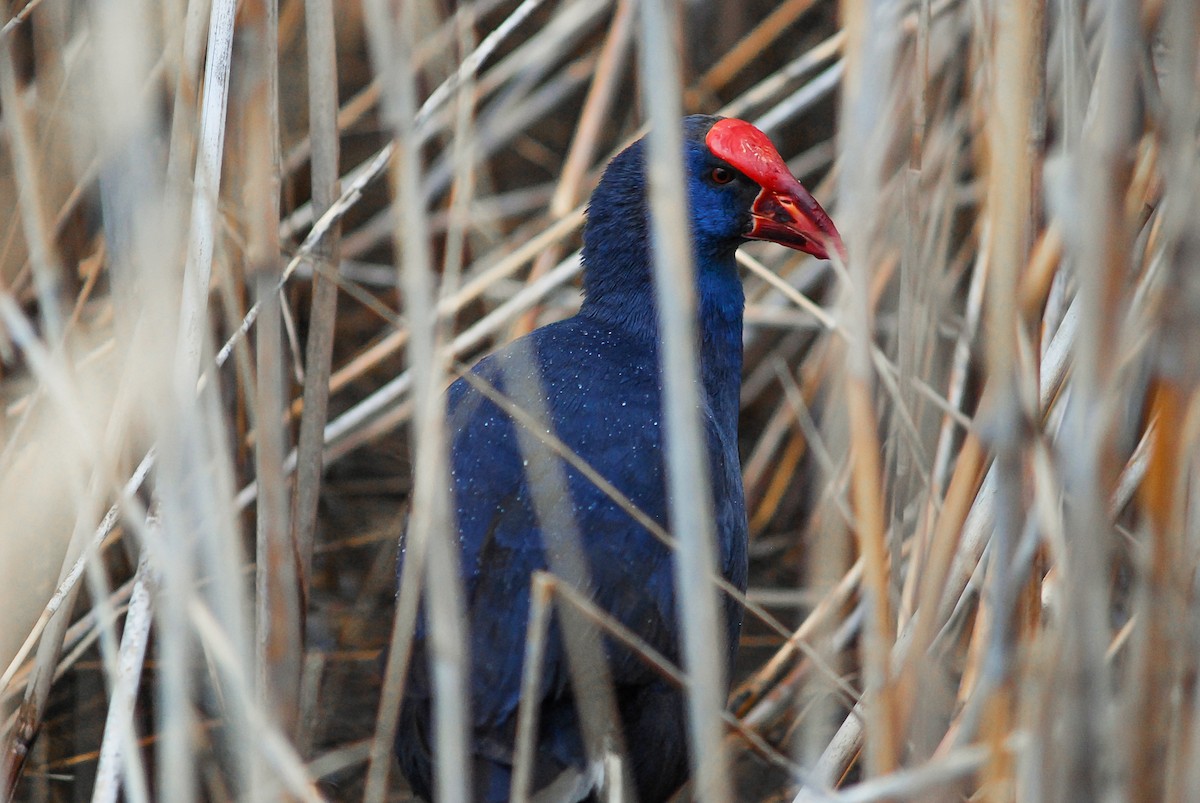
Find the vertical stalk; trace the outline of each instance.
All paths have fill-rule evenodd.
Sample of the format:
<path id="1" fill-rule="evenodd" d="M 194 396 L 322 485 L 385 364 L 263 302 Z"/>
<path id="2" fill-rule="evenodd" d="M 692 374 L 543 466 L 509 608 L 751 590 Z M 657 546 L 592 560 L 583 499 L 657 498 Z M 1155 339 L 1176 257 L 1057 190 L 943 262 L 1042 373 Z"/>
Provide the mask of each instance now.
<path id="1" fill-rule="evenodd" d="M 12 152 L 12 159 L 18 181 L 18 206 L 28 246 L 41 317 L 47 340 L 56 345 L 62 337 L 63 327 L 59 289 L 61 269 L 45 207 L 45 192 L 41 166 L 36 152 L 34 123 L 17 82 L 16 66 L 13 57 L 11 36 L 0 36 L 0 103 L 4 110 L 5 128 Z"/>
<path id="2" fill-rule="evenodd" d="M 898 765 L 899 741 L 890 654 L 895 641 L 885 531 L 884 499 L 880 446 L 873 395 L 873 377 L 870 352 L 875 337 L 868 290 L 872 284 L 873 242 L 880 228 L 877 220 L 886 119 L 886 83 L 875 77 L 892 75 L 898 23 L 892 4 L 879 0 L 846 4 L 851 24 L 848 39 L 848 78 L 843 117 L 845 169 L 841 177 L 842 225 L 850 253 L 849 282 L 845 300 L 852 342 L 848 344 L 845 379 L 850 431 L 851 487 L 860 550 L 864 563 L 864 591 L 868 606 L 864 653 L 865 689 L 864 707 L 868 734 L 868 770 L 872 775 L 889 772 Z"/>
<path id="3" fill-rule="evenodd" d="M 717 593 L 709 580 L 715 573 L 712 491 L 701 429 L 696 325 L 695 281 L 685 200 L 687 196 L 682 161 L 680 71 L 674 39 L 676 20 L 665 0 L 642 0 L 638 42 L 643 107 L 651 125 L 647 140 L 647 173 L 652 224 L 656 304 L 663 341 L 661 351 L 670 520 L 678 542 L 675 564 L 677 606 L 682 624 L 684 665 L 691 680 L 688 696 L 691 755 L 695 794 L 700 801 L 725 801 L 733 799 L 728 759 L 722 741 L 722 714 L 726 689 L 723 629 L 719 626 Z"/>
<path id="4" fill-rule="evenodd" d="M 990 777 L 997 782 L 1010 777 L 1003 743 L 1012 725 L 1013 707 L 1011 676 L 1013 659 L 1015 590 L 1010 575 L 1017 539 L 1023 525 L 1022 462 L 1026 415 L 1022 409 L 1017 342 L 1019 315 L 1018 284 L 1029 253 L 1032 198 L 1032 167 L 1028 145 L 1034 104 L 1032 93 L 1035 52 L 1035 0 L 1019 0 L 996 7 L 996 69 L 989 132 L 990 154 L 987 206 L 991 247 L 985 315 L 987 329 L 986 356 L 992 394 L 992 408 L 985 413 L 995 457 L 996 496 L 993 558 L 989 566 L 988 620 L 990 627 L 980 681 L 981 694 L 990 696 L 984 718 L 984 736 L 994 747 Z"/>
<path id="5" fill-rule="evenodd" d="M 134 715 L 137 691 L 140 684 L 152 617 L 153 573 L 144 557 L 138 566 L 120 645 L 119 670 L 114 681 L 98 761 L 96 785 L 93 790 L 92 803 L 116 803 L 123 778 L 126 784 L 126 797 L 133 803 L 144 803 L 150 799 L 134 728 Z"/>
<path id="6" fill-rule="evenodd" d="M 176 361 L 177 395 L 191 403 L 207 324 L 208 299 L 217 217 L 217 207 L 223 159 L 236 0 L 212 0 L 204 81 L 203 98 L 188 247 L 185 267 Z"/>
<path id="7" fill-rule="evenodd" d="M 1061 468 L 1066 489 L 1064 609 L 1063 646 L 1054 671 L 1062 683 L 1063 727 L 1076 736 L 1057 760 L 1059 776 L 1049 778 L 1050 789 L 1071 787 L 1077 799 L 1100 799 L 1112 793 L 1116 775 L 1105 770 L 1123 763 L 1111 715 L 1110 672 L 1103 658 L 1110 639 L 1110 562 L 1114 541 L 1113 527 L 1105 513 L 1106 489 L 1114 485 L 1118 468 L 1113 450 L 1112 407 L 1105 399 L 1112 390 L 1117 344 L 1110 327 L 1119 317 L 1118 296 L 1128 265 L 1130 238 L 1124 214 L 1123 188 L 1127 185 L 1137 69 L 1134 34 L 1139 28 L 1131 0 L 1114 0 L 1104 6 L 1100 61 L 1090 106 L 1095 110 L 1085 121 L 1078 146 L 1067 154 L 1076 178 L 1071 189 L 1076 195 L 1071 218 L 1063 220 L 1064 239 L 1076 260 L 1080 319 L 1070 400 L 1062 426 L 1063 442 L 1071 445 L 1060 454 Z"/>
<path id="8" fill-rule="evenodd" d="M 1194 347 L 1200 334 L 1200 283 L 1195 262 L 1200 246 L 1194 213 L 1200 186 L 1195 133 L 1200 114 L 1200 103 L 1194 79 L 1198 65 L 1196 48 L 1200 40 L 1200 13 L 1193 2 L 1169 2 L 1164 13 L 1165 74 L 1162 96 L 1165 124 L 1161 133 L 1166 182 L 1163 206 L 1164 274 L 1158 321 L 1158 347 L 1153 370 L 1148 418 L 1156 422 L 1145 482 L 1140 490 L 1146 512 L 1145 535 L 1139 559 L 1143 573 L 1137 598 L 1140 627 L 1129 674 L 1128 721 L 1139 723 L 1132 740 L 1129 789 L 1146 799 L 1190 799 L 1198 793 L 1195 760 L 1200 743 L 1199 697 L 1185 703 L 1187 714 L 1180 718 L 1178 701 L 1196 693 L 1185 678 L 1196 670 L 1195 588 L 1190 569 L 1197 544 L 1187 525 L 1188 515 L 1195 516 L 1195 504 L 1187 489 L 1193 484 L 1195 440 L 1179 436 L 1189 431 L 1188 418 L 1194 419 L 1200 366 Z M 1169 788 L 1163 764 L 1182 772 L 1190 786 Z M 1179 718 L 1183 726 L 1170 727 Z"/>
<path id="9" fill-rule="evenodd" d="M 299 559 L 302 600 L 307 601 L 310 591 L 312 556 L 323 465 L 324 432 L 329 401 L 329 381 L 337 308 L 337 285 L 328 273 L 338 271 L 338 229 L 335 225 L 321 240 L 312 255 L 313 272 L 311 313 L 305 356 L 305 380 L 299 434 L 296 486 L 293 513 L 294 536 Z M 305 13 L 307 40 L 309 99 L 309 130 L 312 147 L 312 198 L 314 219 L 320 219 L 339 196 L 339 153 L 336 43 L 332 0 L 306 0 Z"/>
<path id="10" fill-rule="evenodd" d="M 260 311 L 256 332 L 256 383 L 253 414 L 256 426 L 255 466 L 259 489 L 256 522 L 255 666 L 258 695 L 266 710 L 274 712 L 285 732 L 294 734 L 297 726 L 302 644 L 299 575 L 288 519 L 287 491 L 283 466 L 287 445 L 283 422 L 285 373 L 281 314 L 279 240 L 280 157 L 278 111 L 278 11 L 276 0 L 253 0 L 244 6 L 243 46 L 238 49 L 239 62 L 245 66 L 238 99 L 243 103 L 240 116 L 244 216 L 248 224 L 247 270 Z"/>
<path id="11" fill-rule="evenodd" d="M 400 280 L 411 330 L 407 352 L 412 374 L 414 479 L 413 502 L 408 528 L 410 544 L 427 555 L 425 596 L 430 628 L 430 657 L 434 682 L 435 788 L 440 800 L 466 800 L 472 787 L 468 743 L 470 728 L 467 643 L 455 531 L 448 496 L 449 480 L 444 437 L 444 401 L 441 395 L 443 361 L 437 335 L 436 295 L 427 232 L 423 173 L 421 167 L 413 41 L 417 31 L 415 2 L 403 6 L 403 21 L 394 18 L 384 0 L 366 3 L 372 59 L 383 82 L 383 110 L 394 135 L 395 155 L 390 176 L 393 197 L 398 205 L 393 243 L 401 257 Z M 367 801 L 382 801 L 386 788 L 388 757 L 381 752 L 392 747 L 399 711 L 391 703 L 399 700 L 407 655 L 411 632 L 401 632 L 402 619 L 398 614 L 393 627 L 391 651 L 398 657 L 390 661 L 384 678 L 384 702 L 378 718 L 366 794 Z"/>

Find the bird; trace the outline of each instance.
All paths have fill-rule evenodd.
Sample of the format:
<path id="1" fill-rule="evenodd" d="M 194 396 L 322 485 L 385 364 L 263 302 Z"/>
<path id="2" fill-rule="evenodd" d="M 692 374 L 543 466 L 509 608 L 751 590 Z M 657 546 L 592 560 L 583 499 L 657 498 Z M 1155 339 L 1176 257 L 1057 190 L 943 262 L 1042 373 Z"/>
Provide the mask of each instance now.
<path id="1" fill-rule="evenodd" d="M 664 529 L 669 526 L 663 422 L 663 395 L 644 138 L 612 158 L 589 200 L 583 234 L 583 301 L 576 315 L 544 326 L 485 357 L 446 390 L 447 444 L 467 630 L 471 768 L 476 801 L 507 801 L 514 767 L 514 745 L 533 572 L 548 569 L 547 538 L 521 445 L 520 426 L 499 399 L 520 397 L 522 382 L 535 382 L 542 395 L 547 430 Z M 825 259 L 843 243 L 829 215 L 791 173 L 766 133 L 740 119 L 695 114 L 682 120 L 686 198 L 694 265 L 701 408 L 711 481 L 718 571 L 742 592 L 747 587 L 747 517 L 737 442 L 744 297 L 735 258 L 737 247 L 750 240 L 766 240 Z M 576 466 L 562 462 L 562 497 L 551 500 L 572 515 L 588 573 L 587 593 L 594 603 L 677 665 L 681 651 L 671 550 Z M 689 767 L 685 697 L 680 691 L 630 651 L 604 642 L 634 792 L 642 803 L 666 800 L 686 781 Z M 598 800 L 600 782 L 589 767 L 567 669 L 562 632 L 551 626 L 541 675 L 533 790 L 558 789 L 555 800 Z M 433 800 L 433 686 L 424 613 L 417 624 L 395 746 L 401 769 L 418 797 Z M 726 596 L 723 608 L 729 675 L 741 627 L 741 606 Z M 573 788 L 560 786 L 563 776 L 579 779 Z"/>

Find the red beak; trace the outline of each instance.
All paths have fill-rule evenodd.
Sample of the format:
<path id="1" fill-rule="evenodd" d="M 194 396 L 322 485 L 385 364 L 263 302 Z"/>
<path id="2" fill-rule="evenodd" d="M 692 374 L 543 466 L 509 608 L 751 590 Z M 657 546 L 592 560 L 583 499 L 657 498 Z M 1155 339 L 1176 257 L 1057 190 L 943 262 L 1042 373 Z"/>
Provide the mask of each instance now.
<path id="1" fill-rule="evenodd" d="M 786 191 L 772 191 L 764 188 L 757 197 L 751 209 L 752 226 L 746 234 L 747 238 L 771 241 L 812 255 L 820 259 L 829 259 L 829 246 L 837 249 L 840 255 L 845 259 L 845 249 L 839 234 L 827 213 L 804 187 L 793 178 L 794 186 Z"/>
<path id="2" fill-rule="evenodd" d="M 752 225 L 745 235 L 749 238 L 774 242 L 812 255 L 826 260 L 832 247 L 845 260 L 846 251 L 838 231 L 829 216 L 815 199 L 788 170 L 784 161 L 765 134 L 751 124 L 735 119 L 722 119 L 712 126 L 705 140 L 711 152 L 763 187 L 751 208 Z"/>

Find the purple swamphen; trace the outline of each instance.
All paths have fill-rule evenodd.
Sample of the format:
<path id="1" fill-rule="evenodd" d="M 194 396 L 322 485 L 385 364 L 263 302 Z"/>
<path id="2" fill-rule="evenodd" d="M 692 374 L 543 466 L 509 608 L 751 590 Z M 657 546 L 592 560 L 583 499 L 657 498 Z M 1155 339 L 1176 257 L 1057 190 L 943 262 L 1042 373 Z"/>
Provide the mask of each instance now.
<path id="1" fill-rule="evenodd" d="M 527 379 L 542 391 L 547 424 L 556 436 L 644 512 L 665 527 L 668 521 L 662 420 L 663 401 L 643 142 L 637 142 L 612 159 L 590 201 L 583 238 L 584 302 L 578 315 L 544 327 L 481 361 L 472 371 L 506 397 L 522 398 L 513 388 Z M 792 175 L 766 135 L 745 121 L 693 115 L 684 120 L 687 196 L 697 288 L 703 415 L 714 505 L 718 568 L 739 590 L 747 584 L 747 521 L 737 445 L 744 298 L 734 252 L 747 239 L 769 240 L 823 258 L 842 241 L 828 215 Z M 507 800 L 514 761 L 514 744 L 532 573 L 548 566 L 543 532 L 515 423 L 478 386 L 460 378 L 448 389 L 449 454 L 468 626 L 472 769 L 477 800 Z M 672 661 L 679 662 L 681 649 L 671 552 L 577 469 L 564 462 L 558 500 L 573 516 L 590 578 L 588 593 L 598 605 Z M 664 800 L 683 783 L 689 769 L 684 695 L 630 651 L 604 643 L 635 791 L 641 803 Z M 579 780 L 563 799 L 584 800 L 597 792 L 595 774 L 588 771 L 561 635 L 557 623 L 551 628 L 543 671 L 533 786 L 536 792 L 574 773 Z M 396 746 L 402 769 L 417 794 L 432 799 L 432 680 L 427 662 L 426 624 L 419 623 Z M 736 650 L 742 615 L 739 604 L 724 600 L 729 664 Z"/>

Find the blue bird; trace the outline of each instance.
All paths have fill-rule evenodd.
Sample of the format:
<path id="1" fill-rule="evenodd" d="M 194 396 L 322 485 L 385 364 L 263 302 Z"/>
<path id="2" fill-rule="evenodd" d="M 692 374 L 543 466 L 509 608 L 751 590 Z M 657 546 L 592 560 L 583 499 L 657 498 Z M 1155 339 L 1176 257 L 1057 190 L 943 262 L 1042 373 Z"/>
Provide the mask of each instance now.
<path id="1" fill-rule="evenodd" d="M 448 389 L 449 454 L 467 615 L 474 794 L 479 801 L 508 800 L 533 571 L 548 569 L 543 529 L 515 421 L 477 386 L 481 380 L 506 397 L 519 400 L 530 385 L 542 391 L 547 428 L 654 521 L 668 527 L 658 321 L 655 303 L 644 141 L 638 141 L 611 160 L 591 198 L 583 237 L 584 303 L 576 316 L 544 327 L 481 360 L 473 369 L 475 384 L 462 377 Z M 842 242 L 829 216 L 792 175 L 766 135 L 745 121 L 698 115 L 684 119 L 686 187 L 697 287 L 701 398 L 714 505 L 718 569 L 739 590 L 747 585 L 747 521 L 737 445 L 744 298 L 735 261 L 736 248 L 750 238 L 771 241 L 823 258 Z M 578 470 L 563 461 L 566 497 L 555 500 L 573 516 L 590 578 L 587 591 L 596 604 L 676 664 L 681 652 L 671 551 Z M 689 768 L 684 694 L 628 650 L 604 643 L 636 797 L 643 803 L 666 800 L 686 779 Z M 555 788 L 554 799 L 584 800 L 599 793 L 599 781 L 589 769 L 574 703 L 561 633 L 556 623 L 550 631 L 543 670 L 533 788 Z M 427 662 L 426 624 L 419 623 L 395 748 L 403 771 L 417 795 L 432 800 L 432 680 Z M 731 667 L 741 626 L 741 607 L 725 598 L 727 664 Z"/>

